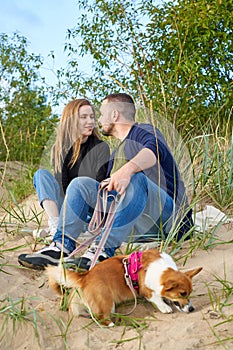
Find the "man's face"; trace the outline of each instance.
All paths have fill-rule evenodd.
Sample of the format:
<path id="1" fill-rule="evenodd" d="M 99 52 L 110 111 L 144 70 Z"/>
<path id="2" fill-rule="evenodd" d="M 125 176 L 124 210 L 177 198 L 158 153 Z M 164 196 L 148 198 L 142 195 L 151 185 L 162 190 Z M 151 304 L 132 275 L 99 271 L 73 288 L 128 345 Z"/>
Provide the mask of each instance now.
<path id="1" fill-rule="evenodd" d="M 114 111 L 113 108 L 112 103 L 110 103 L 106 100 L 104 100 L 100 108 L 100 112 L 101 114 L 98 120 L 102 130 L 101 129 L 102 134 L 108 136 L 112 136 L 114 131 L 115 125 L 113 118 Z"/>

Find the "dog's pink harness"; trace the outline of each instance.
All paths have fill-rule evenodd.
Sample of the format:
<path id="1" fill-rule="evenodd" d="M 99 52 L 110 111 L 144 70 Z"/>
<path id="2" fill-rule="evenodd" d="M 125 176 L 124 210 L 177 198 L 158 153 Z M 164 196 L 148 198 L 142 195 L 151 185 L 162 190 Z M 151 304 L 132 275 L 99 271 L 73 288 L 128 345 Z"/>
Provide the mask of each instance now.
<path id="1" fill-rule="evenodd" d="M 131 279 L 133 287 L 134 287 L 137 291 L 139 287 L 138 282 L 138 273 L 142 267 L 142 252 L 134 252 L 130 254 L 130 255 L 126 261 L 126 262 L 123 261 L 124 264 L 126 264 L 126 271 L 125 275 L 126 281 L 128 277 L 129 278 Z"/>
<path id="2" fill-rule="evenodd" d="M 138 279 L 138 273 L 142 267 L 142 252 L 132 252 L 129 257 L 122 260 L 125 272 L 124 275 L 126 284 L 130 289 L 134 297 L 134 306 L 131 311 L 126 314 L 130 314 L 136 307 L 137 303 L 137 299 L 136 290 L 138 293 L 139 288 Z"/>

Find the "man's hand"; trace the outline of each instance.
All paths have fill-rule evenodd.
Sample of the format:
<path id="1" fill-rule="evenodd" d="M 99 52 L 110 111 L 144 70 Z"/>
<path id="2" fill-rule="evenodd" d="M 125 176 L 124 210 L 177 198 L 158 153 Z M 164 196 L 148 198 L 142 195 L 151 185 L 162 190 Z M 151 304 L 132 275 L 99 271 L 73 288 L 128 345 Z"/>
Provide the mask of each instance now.
<path id="1" fill-rule="evenodd" d="M 124 193 L 128 186 L 130 182 L 130 175 L 126 172 L 125 172 L 123 168 L 121 168 L 112 174 L 110 180 L 109 184 L 107 187 L 107 188 L 109 191 L 114 190 L 118 192 L 121 196 Z"/>
<path id="2" fill-rule="evenodd" d="M 107 188 L 109 191 L 114 190 L 118 192 L 121 195 L 125 192 L 130 182 L 131 176 L 132 175 L 145 169 L 152 167 L 156 162 L 156 158 L 154 153 L 149 149 L 145 148 L 140 151 L 135 157 L 122 166 L 122 167 L 112 174 L 110 179 L 103 180 L 105 184 L 108 180 L 109 182 Z"/>

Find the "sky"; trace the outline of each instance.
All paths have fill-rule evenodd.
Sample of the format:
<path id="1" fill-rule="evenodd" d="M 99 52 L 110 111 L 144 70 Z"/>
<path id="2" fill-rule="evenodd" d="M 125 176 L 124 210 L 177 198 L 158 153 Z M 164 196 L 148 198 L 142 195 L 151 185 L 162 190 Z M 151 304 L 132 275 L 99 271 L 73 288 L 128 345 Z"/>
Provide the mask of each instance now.
<path id="1" fill-rule="evenodd" d="M 42 73 L 46 78 L 47 82 L 52 85 L 55 81 L 55 75 L 51 72 L 52 64 L 52 60 L 47 57 L 51 50 L 55 52 L 55 69 L 66 66 L 66 56 L 64 53 L 64 47 L 67 30 L 74 27 L 79 14 L 79 11 L 76 0 L 0 0 L 0 33 L 5 33 L 10 36 L 15 32 L 19 32 L 28 39 L 29 43 L 28 48 L 28 52 L 32 52 L 36 54 L 41 54 L 45 60 L 45 65 Z"/>

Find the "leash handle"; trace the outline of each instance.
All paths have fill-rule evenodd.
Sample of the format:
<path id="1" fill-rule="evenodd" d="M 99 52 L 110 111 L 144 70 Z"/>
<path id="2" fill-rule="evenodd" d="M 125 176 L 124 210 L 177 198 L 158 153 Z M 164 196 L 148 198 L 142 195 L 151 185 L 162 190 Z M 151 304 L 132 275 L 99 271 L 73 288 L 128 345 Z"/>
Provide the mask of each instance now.
<path id="1" fill-rule="evenodd" d="M 106 202 L 109 196 L 113 196 L 113 201 L 112 202 L 108 212 L 107 217 L 105 212 L 103 220 L 105 219 L 105 223 L 101 226 L 100 233 L 102 232 L 102 236 L 97 248 L 96 252 L 91 264 L 90 269 L 95 266 L 102 249 L 104 248 L 106 242 L 111 230 L 114 220 L 117 210 L 119 206 L 124 198 L 124 194 L 119 197 L 119 195 L 114 196 L 112 194 L 108 195 L 108 191 L 105 187 L 104 189 L 106 196 Z"/>
<path id="2" fill-rule="evenodd" d="M 88 239 L 77 247 L 74 251 L 72 251 L 68 257 L 68 259 L 90 244 L 91 242 L 103 232 L 100 242 L 91 265 L 90 270 L 94 266 L 97 261 L 101 251 L 103 248 L 106 242 L 112 226 L 115 216 L 117 210 L 125 195 L 119 196 L 118 193 L 115 197 L 113 194 L 109 194 L 107 188 L 110 179 L 106 179 L 101 182 L 98 189 L 96 205 L 90 222 L 88 226 L 88 231 L 94 235 Z M 108 197 L 113 197 L 113 199 L 108 212 L 107 211 Z"/>
<path id="3" fill-rule="evenodd" d="M 94 211 L 94 212 L 88 226 L 88 231 L 91 233 L 100 233 L 101 229 L 102 228 L 104 224 L 105 216 L 107 212 L 108 192 L 106 188 L 109 182 L 108 182 L 104 181 L 100 183 L 97 194 L 97 198 L 96 205 Z M 101 195 L 102 192 L 102 197 Z"/>

